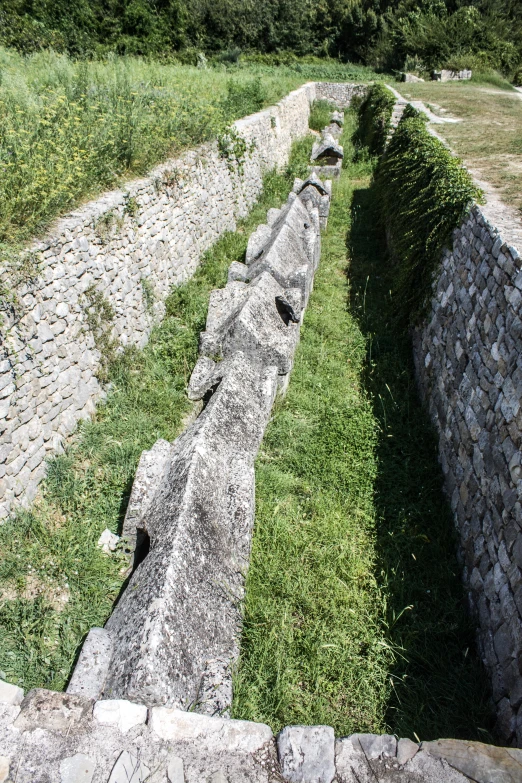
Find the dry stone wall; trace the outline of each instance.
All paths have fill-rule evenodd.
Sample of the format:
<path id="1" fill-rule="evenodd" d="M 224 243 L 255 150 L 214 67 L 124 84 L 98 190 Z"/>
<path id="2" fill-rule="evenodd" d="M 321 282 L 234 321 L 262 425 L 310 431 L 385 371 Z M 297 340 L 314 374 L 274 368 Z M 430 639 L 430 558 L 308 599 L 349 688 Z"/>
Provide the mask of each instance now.
<path id="1" fill-rule="evenodd" d="M 106 302 L 115 316 L 102 326 L 123 346 L 129 344 L 144 345 L 154 321 L 163 317 L 163 302 L 171 287 L 188 278 L 194 271 L 203 252 L 212 245 L 223 232 L 235 229 L 237 218 L 244 216 L 260 193 L 264 172 L 287 162 L 293 140 L 307 134 L 310 103 L 315 99 L 315 84 L 308 84 L 285 97 L 278 105 L 234 123 L 237 131 L 247 140 L 248 150 L 241 166 L 221 157 L 216 144 L 202 146 L 156 168 L 147 178 L 131 182 L 126 190 L 113 191 L 57 223 L 50 238 L 32 247 L 42 271 L 35 282 L 21 291 L 21 313 L 7 324 L 6 337 L 0 349 L 0 518 L 7 516 L 17 503 L 29 505 L 45 472 L 45 459 L 60 448 L 61 441 L 74 429 L 80 419 L 88 416 L 104 393 L 97 378 L 101 357 L 85 312 L 90 302 L 94 318 Z"/>
<path id="2" fill-rule="evenodd" d="M 464 577 L 472 612 L 478 621 L 480 652 L 491 677 L 499 736 L 506 742 L 522 746 L 522 338 L 522 259 L 503 231 L 501 235 L 485 209 L 475 206 L 466 221 L 454 232 L 452 247 L 445 252 L 436 282 L 427 323 L 414 334 L 414 353 L 420 386 L 439 436 L 440 457 L 447 491 L 460 535 Z"/>

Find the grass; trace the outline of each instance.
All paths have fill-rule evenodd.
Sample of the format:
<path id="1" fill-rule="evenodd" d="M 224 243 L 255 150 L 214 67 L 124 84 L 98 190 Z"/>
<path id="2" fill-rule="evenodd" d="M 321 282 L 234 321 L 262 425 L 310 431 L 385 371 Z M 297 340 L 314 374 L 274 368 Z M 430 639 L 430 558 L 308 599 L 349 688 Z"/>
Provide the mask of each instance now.
<path id="1" fill-rule="evenodd" d="M 205 256 L 193 279 L 173 291 L 167 301 L 167 317 L 153 332 L 145 350 L 128 350 L 110 368 L 111 391 L 93 420 L 82 424 L 63 455 L 53 459 L 33 511 L 22 513 L 0 527 L 0 676 L 25 688 L 44 687 L 60 690 L 65 686 L 84 636 L 92 626 L 103 625 L 122 586 L 126 564 L 123 551 L 108 557 L 96 546 L 102 530 L 120 531 L 139 456 L 159 438 L 173 440 L 183 428 L 183 419 L 192 410 L 184 390 L 196 359 L 199 333 L 204 328 L 210 290 L 225 285 L 228 264 L 243 257 L 250 231 L 265 220 L 267 208 L 279 206 L 286 197 L 295 176 L 305 174 L 312 139 L 295 143 L 290 166 L 284 174 L 268 174 L 261 199 L 235 233 L 225 234 Z"/>
<path id="2" fill-rule="evenodd" d="M 478 178 L 490 183 L 499 189 L 502 200 L 522 211 L 522 95 L 513 89 L 507 82 L 494 83 L 483 81 L 478 82 L 408 84 L 398 88 L 404 96 L 422 100 L 436 113 L 460 118 L 463 122 L 435 126 L 437 133 L 447 140 L 451 147 Z"/>
<path id="3" fill-rule="evenodd" d="M 186 148 L 216 137 L 234 120 L 275 102 L 310 78 L 369 79 L 376 76 L 370 69 L 331 62 L 274 67 L 258 64 L 245 64 L 227 68 L 224 64 L 205 69 L 173 64 L 162 64 L 137 58 L 113 56 L 106 61 L 73 61 L 66 56 L 47 51 L 26 57 L 0 46 L 0 250 L 5 255 L 10 245 L 20 245 L 46 229 L 54 218 L 104 189 L 120 184 L 130 176 L 144 173 L 155 163 Z"/>
<path id="4" fill-rule="evenodd" d="M 485 680 L 474 650 L 473 633 L 466 616 L 450 513 L 444 499 L 434 437 L 416 393 L 409 338 L 390 322 L 390 270 L 381 246 L 370 183 L 371 162 L 349 163 L 335 187 L 329 223 L 323 242 L 322 257 L 305 320 L 288 394 L 278 407 L 265 436 L 256 467 L 256 524 L 247 586 L 241 656 L 235 680 L 234 717 L 267 722 L 275 730 L 292 723 L 333 725 L 338 736 L 358 731 L 389 732 L 424 740 L 447 736 L 488 740 L 489 720 Z M 348 156 L 354 119 L 348 114 L 343 142 Z"/>

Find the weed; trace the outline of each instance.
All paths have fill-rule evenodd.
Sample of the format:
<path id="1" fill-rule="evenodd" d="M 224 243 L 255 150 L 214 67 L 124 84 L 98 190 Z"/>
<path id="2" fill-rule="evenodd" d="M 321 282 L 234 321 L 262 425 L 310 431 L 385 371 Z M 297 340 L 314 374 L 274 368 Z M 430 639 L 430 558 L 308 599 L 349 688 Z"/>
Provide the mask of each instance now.
<path id="1" fill-rule="evenodd" d="M 113 335 L 113 323 L 115 315 L 113 308 L 102 292 L 97 289 L 93 283 L 84 293 L 84 310 L 86 317 L 86 324 L 94 339 L 95 345 L 100 354 L 97 376 L 101 382 L 107 382 L 109 378 L 109 367 L 116 357 L 119 345 L 117 340 Z"/>

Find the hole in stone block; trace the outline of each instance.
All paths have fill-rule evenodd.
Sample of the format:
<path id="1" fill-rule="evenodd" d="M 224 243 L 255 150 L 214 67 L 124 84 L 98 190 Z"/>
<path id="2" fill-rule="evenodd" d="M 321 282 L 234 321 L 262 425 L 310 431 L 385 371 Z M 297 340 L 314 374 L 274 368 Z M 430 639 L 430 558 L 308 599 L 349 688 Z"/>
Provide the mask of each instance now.
<path id="1" fill-rule="evenodd" d="M 136 545 L 134 553 L 133 570 L 135 570 L 146 558 L 150 550 L 150 538 L 148 532 L 143 529 L 137 528 Z"/>

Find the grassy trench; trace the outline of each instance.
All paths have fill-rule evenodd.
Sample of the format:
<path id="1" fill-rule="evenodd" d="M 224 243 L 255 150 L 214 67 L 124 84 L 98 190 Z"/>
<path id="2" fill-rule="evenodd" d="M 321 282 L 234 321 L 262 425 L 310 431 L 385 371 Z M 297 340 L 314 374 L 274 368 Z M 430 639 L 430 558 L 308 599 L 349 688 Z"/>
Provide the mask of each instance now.
<path id="1" fill-rule="evenodd" d="M 266 176 L 262 197 L 235 233 L 225 234 L 205 256 L 193 279 L 173 291 L 167 301 L 167 314 L 143 351 L 129 349 L 110 368 L 111 390 L 92 421 L 81 424 L 64 454 L 51 461 L 47 478 L 30 513 L 22 513 L 0 527 L 0 677 L 26 688 L 45 687 L 60 690 L 65 686 L 81 644 L 90 627 L 104 624 L 122 585 L 123 552 L 107 558 L 95 544 L 105 527 L 117 533 L 122 523 L 139 456 L 159 438 L 172 440 L 178 435 L 191 408 L 184 391 L 197 356 L 198 337 L 205 324 L 210 290 L 224 286 L 229 263 L 243 258 L 249 234 L 260 223 L 265 221 L 267 208 L 280 206 L 287 196 L 295 175 L 304 174 L 312 139 L 295 143 L 287 172 Z"/>
<path id="2" fill-rule="evenodd" d="M 358 731 L 390 731 L 413 738 L 453 737 L 489 739 L 488 689 L 474 651 L 473 634 L 466 615 L 450 515 L 441 491 L 442 480 L 433 434 L 416 392 L 409 337 L 396 329 L 388 316 L 392 271 L 386 261 L 377 228 L 376 195 L 370 191 L 371 163 L 348 164 L 335 188 L 328 228 L 323 237 L 322 257 L 305 320 L 288 394 L 278 406 L 264 439 L 256 467 L 257 501 L 256 524 L 247 587 L 241 657 L 235 680 L 234 716 L 267 722 L 276 730 L 289 723 L 331 724 L 339 736 Z M 348 153 L 352 128 L 347 127 L 342 141 Z"/>

